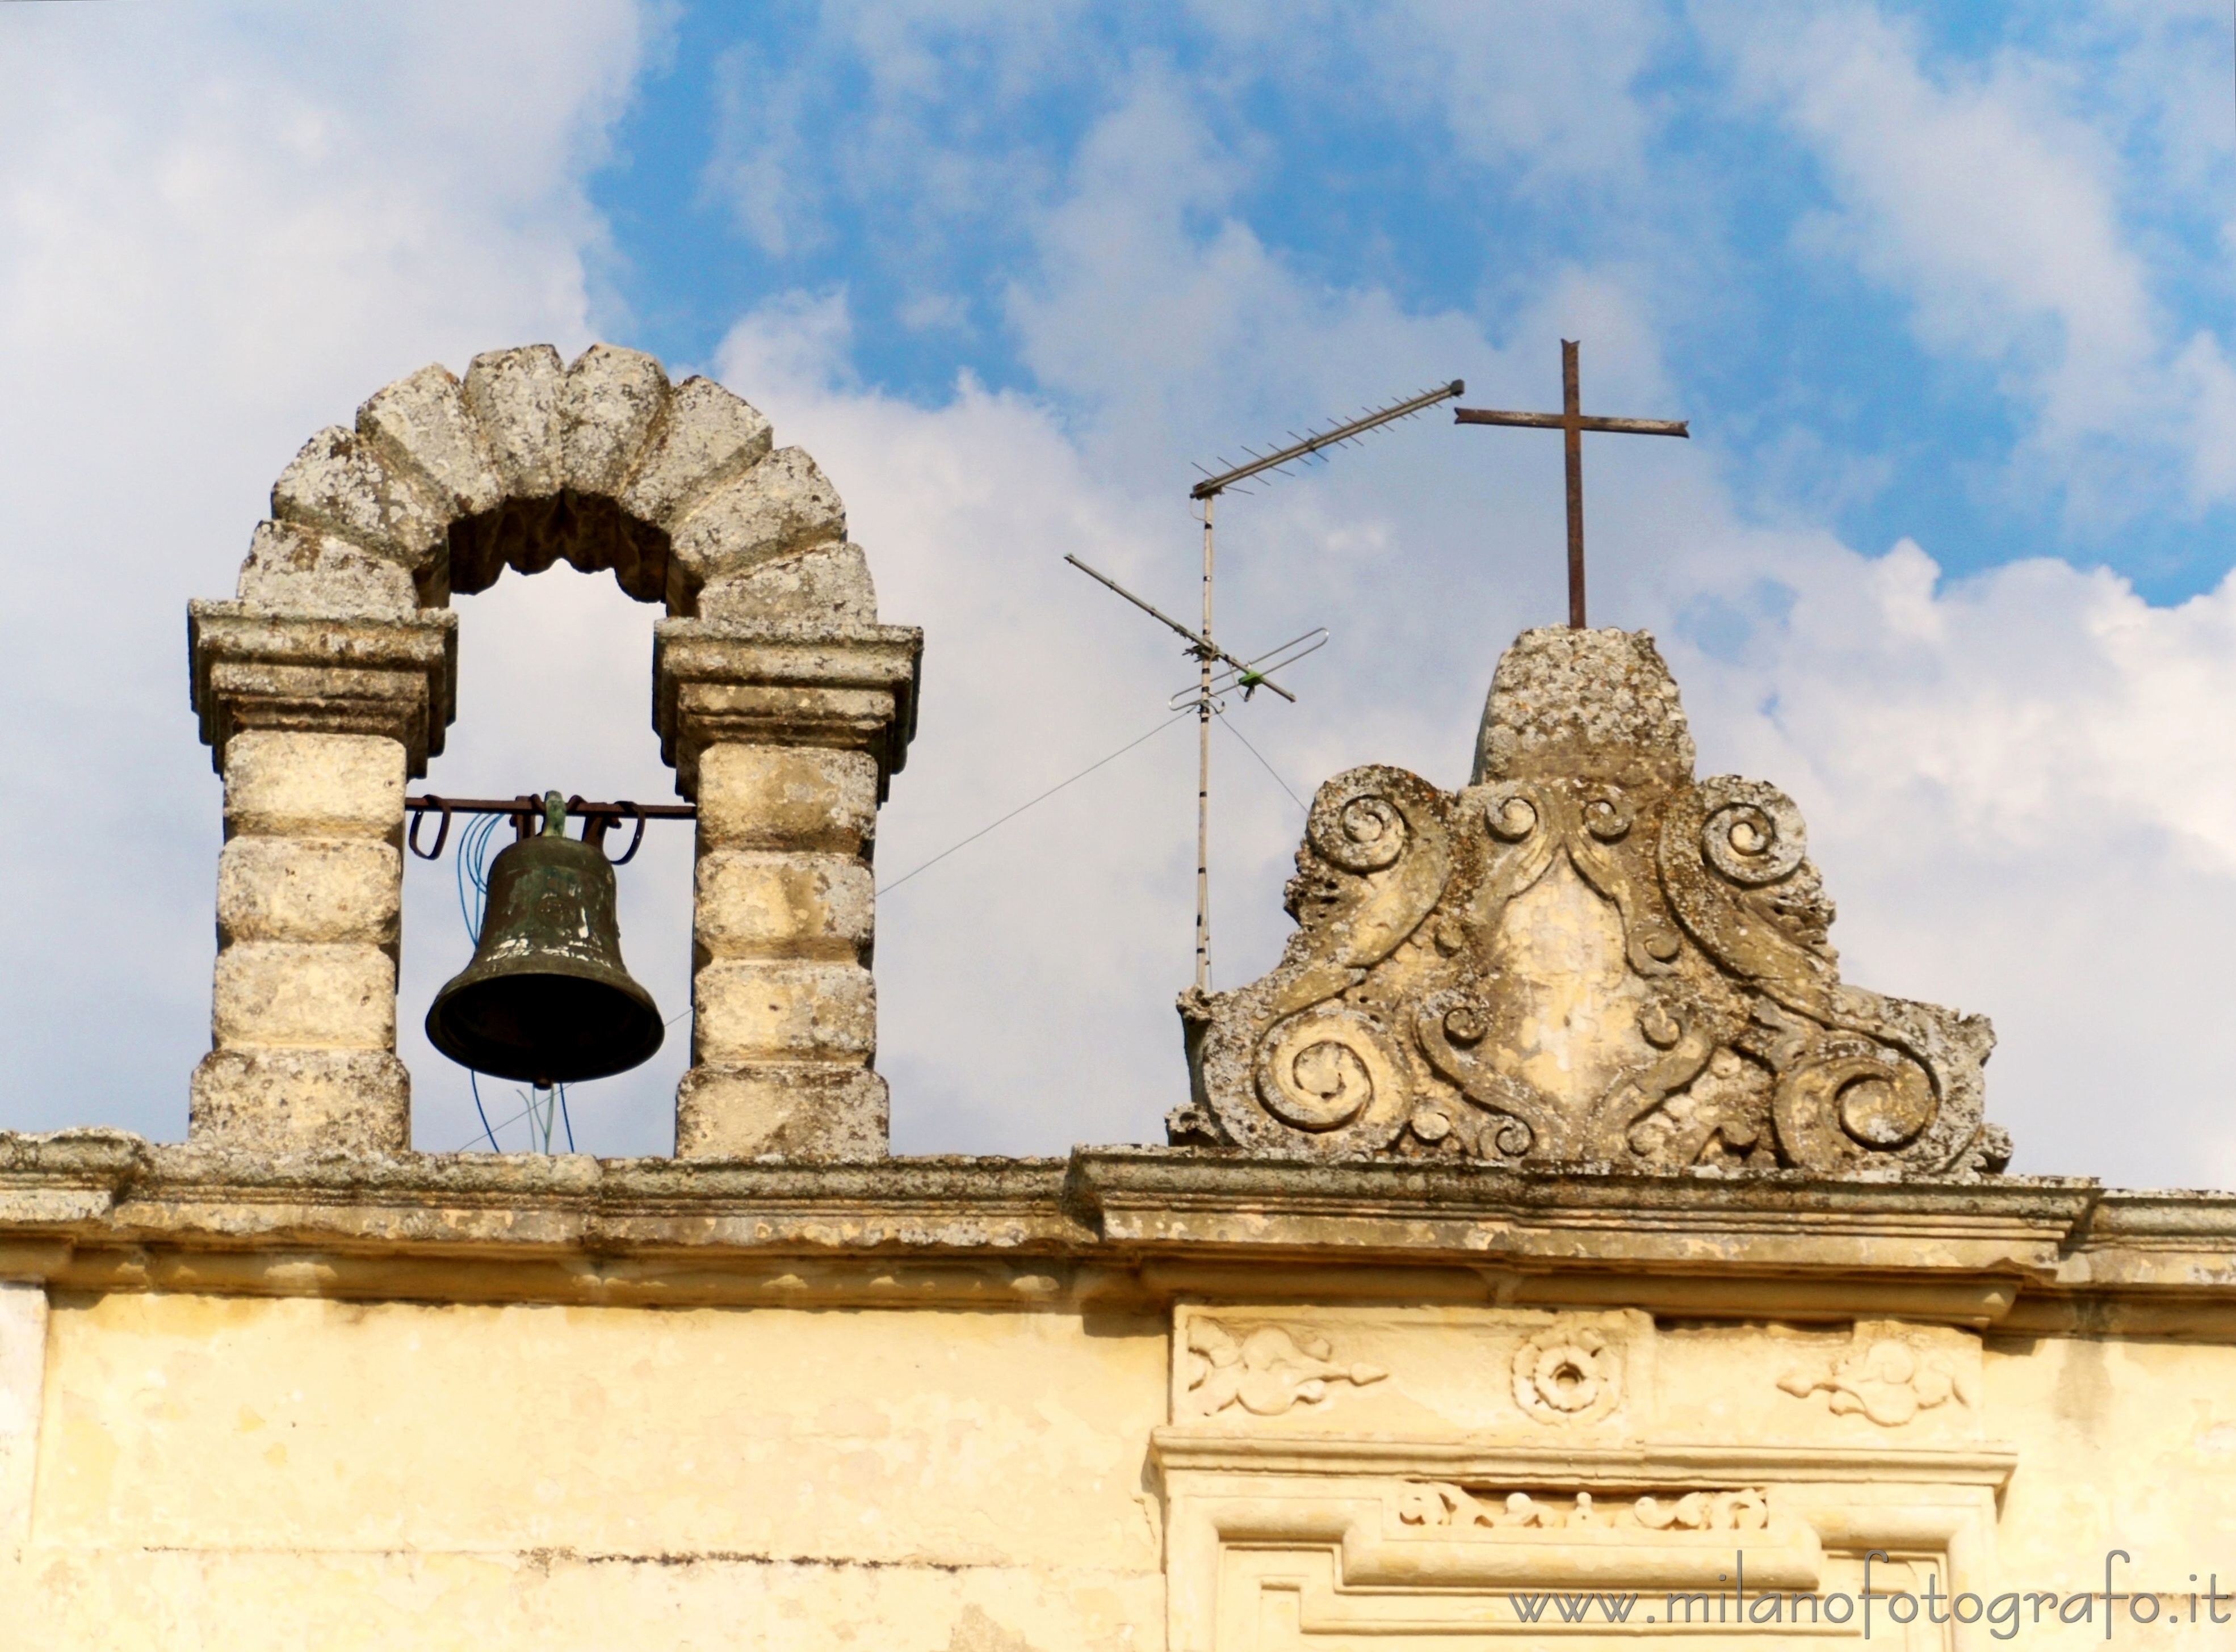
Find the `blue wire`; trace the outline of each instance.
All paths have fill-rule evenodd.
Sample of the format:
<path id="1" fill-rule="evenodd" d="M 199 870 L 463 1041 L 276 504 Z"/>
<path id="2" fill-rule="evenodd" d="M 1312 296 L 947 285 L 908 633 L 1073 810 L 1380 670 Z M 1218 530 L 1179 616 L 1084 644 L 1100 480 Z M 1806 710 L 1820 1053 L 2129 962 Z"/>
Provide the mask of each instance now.
<path id="1" fill-rule="evenodd" d="M 486 910 L 488 850 L 490 837 L 505 818 L 500 815 L 477 817 L 460 833 L 454 865 L 461 915 L 471 942 L 477 946 Z M 470 1083 L 477 1115 L 493 1153 L 501 1152 L 478 1092 L 477 1074 L 469 1068 Z M 576 1151 L 563 1084 L 553 1088 L 569 1153 Z M 538 1111 L 530 1095 L 528 1111 L 532 1122 Z"/>
<path id="2" fill-rule="evenodd" d="M 455 856 L 454 867 L 462 919 L 471 943 L 477 946 L 486 895 L 485 860 L 489 838 L 503 816 L 490 816 L 475 818 L 461 833 Z M 469 1068 L 470 1085 L 477 1114 L 492 1153 L 501 1153 L 478 1092 L 477 1074 Z M 468 895 L 469 884 L 475 896 L 470 904 Z"/>
<path id="3" fill-rule="evenodd" d="M 490 816 L 478 817 L 462 832 L 455 864 L 462 918 L 471 942 L 477 945 L 486 904 L 488 842 L 504 816 Z"/>
<path id="4" fill-rule="evenodd" d="M 475 1106 L 493 1153 L 500 1153 L 478 1093 L 477 1075 L 469 1068 L 470 1085 L 472 1091 Z"/>

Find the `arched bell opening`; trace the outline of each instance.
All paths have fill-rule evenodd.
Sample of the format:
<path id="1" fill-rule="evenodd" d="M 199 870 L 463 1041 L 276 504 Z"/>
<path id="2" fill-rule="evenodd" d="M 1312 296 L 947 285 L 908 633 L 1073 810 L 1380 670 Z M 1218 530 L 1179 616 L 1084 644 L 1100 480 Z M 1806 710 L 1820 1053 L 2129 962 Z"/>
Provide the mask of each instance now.
<path id="1" fill-rule="evenodd" d="M 211 1052 L 195 1072 L 189 1116 L 196 1138 L 288 1150 L 399 1151 L 413 1142 L 410 1074 L 398 1059 L 398 974 L 405 797 L 441 754 L 460 698 L 461 637 L 452 596 L 489 590 L 507 569 L 612 571 L 623 594 L 667 609 L 653 628 L 651 718 L 676 790 L 700 805 L 691 898 L 692 1064 L 676 1092 L 675 1150 L 692 1157 L 864 1157 L 885 1151 L 887 1094 L 874 1070 L 873 888 L 867 865 L 877 806 L 912 736 L 921 633 L 878 624 L 868 569 L 835 490 L 804 451 L 773 448 L 768 420 L 738 397 L 703 377 L 673 385 L 652 357 L 599 345 L 569 364 L 542 344 L 477 356 L 463 380 L 433 365 L 386 387 L 359 408 L 354 426 L 316 434 L 277 481 L 232 602 L 189 605 L 194 706 L 228 790 Z M 550 693 L 569 666 L 547 634 L 505 679 Z M 582 784 L 566 771 L 527 775 L 515 760 L 499 783 L 530 790 Z"/>
<path id="2" fill-rule="evenodd" d="M 598 802 L 676 804 L 674 777 L 647 717 L 648 670 L 659 609 L 630 599 L 600 567 L 578 575 L 570 558 L 557 555 L 537 579 L 504 571 L 490 587 L 453 598 L 460 631 L 457 711 L 444 750 L 411 787 L 411 796 L 508 796 L 553 788 Z M 690 1064 L 694 829 L 687 820 L 651 823 L 635 856 L 615 871 L 619 947 L 628 971 L 651 995 L 667 1027 L 664 1044 L 648 1061 L 608 1078 L 572 1085 L 553 1144 L 563 1152 L 569 1121 L 576 1149 L 604 1157 L 665 1156 L 673 1151 L 674 1089 Z M 520 1084 L 469 1074 L 429 1043 L 423 1024 L 437 993 L 465 967 L 475 949 L 458 898 L 459 846 L 470 821 L 457 816 L 439 859 L 404 858 L 403 936 L 398 977 L 398 1054 L 413 1078 L 413 1144 L 421 1151 L 490 1150 L 529 1151 L 535 1124 Z M 479 859 L 486 868 L 515 837 L 510 821 L 496 821 Z M 605 841 L 608 856 L 621 856 L 634 834 L 623 829 Z M 439 823 L 430 818 L 419 829 L 419 847 L 431 846 Z M 485 1133 L 475 1105 L 477 1092 L 490 1129 Z M 574 819 L 567 829 L 579 840 L 584 823 Z"/>

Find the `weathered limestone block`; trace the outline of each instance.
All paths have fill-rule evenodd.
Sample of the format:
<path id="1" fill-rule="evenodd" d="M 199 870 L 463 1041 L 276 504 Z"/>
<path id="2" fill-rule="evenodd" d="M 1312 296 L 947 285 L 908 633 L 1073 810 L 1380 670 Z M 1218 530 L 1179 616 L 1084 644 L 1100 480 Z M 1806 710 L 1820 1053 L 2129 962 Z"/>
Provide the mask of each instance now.
<path id="1" fill-rule="evenodd" d="M 352 944 L 235 941 L 218 954 L 212 1030 L 218 1047 L 273 1046 L 338 1049 L 393 1049 L 395 1029 L 395 974 L 393 963 L 379 947 Z"/>
<path id="2" fill-rule="evenodd" d="M 801 850 L 794 853 L 714 849 L 699 857 L 694 890 L 694 934 L 699 945 L 716 959 L 788 956 L 855 960 L 871 940 L 874 921 L 874 881 L 869 867 L 854 856 Z"/>
<path id="3" fill-rule="evenodd" d="M 698 594 L 698 615 L 714 623 L 747 622 L 767 616 L 845 624 L 875 623 L 876 597 L 865 555 L 857 544 L 819 546 L 714 580 Z"/>
<path id="4" fill-rule="evenodd" d="M 1523 773 L 1678 783 L 1690 780 L 1696 753 L 1675 684 L 1648 634 L 1549 627 L 1523 633 L 1499 661 L 1479 730 L 1473 783 Z"/>
<path id="5" fill-rule="evenodd" d="M 708 748 L 700 759 L 700 831 L 707 842 L 741 849 L 796 847 L 800 851 L 825 850 L 859 856 L 874 832 L 880 779 L 878 761 L 868 751 L 732 744 Z"/>
<path id="6" fill-rule="evenodd" d="M 189 1139 L 264 1156 L 310 1152 L 396 1156 L 410 1150 L 410 1077 L 396 1056 L 385 1051 L 280 1048 L 215 1050 L 197 1065 L 189 1089 Z"/>
<path id="7" fill-rule="evenodd" d="M 641 352 L 597 344 L 585 351 L 568 370 L 560 404 L 561 447 L 566 485 L 582 494 L 607 497 L 618 495 L 666 407 L 669 384 L 658 360 Z"/>
<path id="8" fill-rule="evenodd" d="M 409 1145 L 409 1079 L 393 1055 L 405 751 L 398 740 L 375 735 L 254 730 L 236 733 L 226 750 L 227 842 L 220 859 L 220 951 L 214 971 L 213 1052 L 198 1068 L 189 1092 L 193 1137 L 271 1151 L 401 1152 Z"/>
<path id="9" fill-rule="evenodd" d="M 443 587 L 442 566 L 449 516 L 442 503 L 428 497 L 408 475 L 391 466 L 372 443 L 340 427 L 331 427 L 312 436 L 273 485 L 271 502 L 274 519 L 325 530 L 359 544 L 411 571 L 422 592 L 437 592 Z"/>
<path id="10" fill-rule="evenodd" d="M 667 527 L 707 494 L 727 483 L 768 456 L 772 443 L 771 423 L 757 410 L 714 381 L 695 377 L 674 388 L 664 423 L 648 453 L 619 497 L 620 508 L 629 515 Z"/>
<path id="11" fill-rule="evenodd" d="M 890 1120 L 889 1087 L 879 1075 L 865 1068 L 819 1062 L 787 1063 L 764 1061 L 748 1065 L 695 1064 L 679 1085 L 675 1151 L 680 1159 L 727 1159 L 773 1157 L 816 1160 L 882 1158 L 888 1150 Z"/>
<path id="12" fill-rule="evenodd" d="M 707 1062 L 730 1063 L 761 1059 L 814 1058 L 866 1060 L 875 1049 L 875 991 L 871 974 L 858 964 L 719 958 L 698 970 L 694 981 L 694 1050 Z"/>
<path id="13" fill-rule="evenodd" d="M 559 438 L 559 411 L 567 370 L 557 351 L 547 344 L 485 353 L 474 357 L 464 384 L 464 397 L 477 422 L 509 500 L 546 498 L 557 493 L 565 477 Z"/>
<path id="14" fill-rule="evenodd" d="M 273 611 L 338 617 L 402 617 L 416 613 L 419 596 L 410 572 L 398 563 L 321 530 L 267 521 L 258 525 L 239 577 L 237 593 L 242 604 Z"/>
<path id="15" fill-rule="evenodd" d="M 361 943 L 393 952 L 398 940 L 401 861 L 396 848 L 383 842 L 253 836 L 233 838 L 220 854 L 218 920 L 220 945 L 241 941 Z"/>
<path id="16" fill-rule="evenodd" d="M 394 844 L 403 816 L 404 777 L 394 741 L 336 738 L 317 733 L 257 731 L 239 735 L 227 752 L 225 814 L 227 835 L 364 839 Z"/>
<path id="17" fill-rule="evenodd" d="M 1370 764 L 1328 780 L 1316 795 L 1286 905 L 1299 927 L 1274 971 L 1240 990 L 1181 999 L 1195 1099 L 1167 1121 L 1174 1140 L 1332 1157 L 1385 1155 L 1638 1170 L 1733 1170 L 1868 1178 L 1970 1177 L 2001 1170 L 2011 1151 L 2006 1133 L 1984 1121 L 1982 1068 L 1993 1041 L 1985 1019 L 1869 992 L 1842 982 L 1828 931 L 1833 916 L 1794 803 L 1770 784 L 1733 777 L 1693 779 L 1693 745 L 1668 671 L 1646 633 L 1549 629 L 1525 633 L 1501 660 L 1485 710 L 1472 783 L 1450 794 L 1404 770 Z"/>
<path id="18" fill-rule="evenodd" d="M 768 561 L 794 550 L 845 540 L 845 509 L 837 493 L 810 456 L 798 448 L 778 449 L 727 486 L 707 497 L 672 528 L 672 558 L 687 590 L 694 593 L 721 574 Z"/>
<path id="19" fill-rule="evenodd" d="M 359 407 L 357 421 L 358 434 L 375 445 L 393 467 L 409 472 L 428 495 L 444 501 L 450 517 L 494 509 L 504 501 L 505 486 L 483 442 L 459 380 L 440 364 L 431 364 L 384 388 Z"/>

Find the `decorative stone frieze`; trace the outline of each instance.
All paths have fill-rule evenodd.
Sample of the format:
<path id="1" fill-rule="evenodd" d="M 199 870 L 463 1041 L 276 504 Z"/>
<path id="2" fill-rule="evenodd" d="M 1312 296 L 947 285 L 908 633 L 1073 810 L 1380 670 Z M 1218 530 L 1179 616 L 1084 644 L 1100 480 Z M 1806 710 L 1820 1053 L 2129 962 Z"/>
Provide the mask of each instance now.
<path id="1" fill-rule="evenodd" d="M 401 1152 L 409 1143 L 408 1079 L 393 1055 L 403 783 L 440 752 L 456 700 L 457 628 L 450 598 L 562 560 L 585 573 L 609 569 L 630 596 L 667 606 L 655 646 L 655 724 L 682 793 L 704 803 L 695 902 L 694 1067 L 679 1093 L 679 1145 L 687 1155 L 856 1157 L 885 1151 L 885 1088 L 874 1073 L 873 890 L 868 862 L 877 805 L 912 732 L 921 633 L 878 624 L 865 554 L 846 540 L 844 503 L 809 456 L 773 446 L 768 419 L 711 380 L 673 385 L 654 357 L 599 344 L 568 365 L 548 344 L 478 356 L 463 380 L 433 364 L 367 399 L 353 425 L 314 435 L 277 481 L 232 600 L 190 605 L 194 705 L 228 792 L 212 1051 L 193 1085 L 194 1137 L 268 1150 Z"/>
<path id="2" fill-rule="evenodd" d="M 1167 1498 L 1167 1646 L 1197 1652 L 1323 1644 L 1484 1643 L 1528 1631 L 1528 1609 L 1566 1594 L 1557 1622 L 1606 1626 L 1608 1602 L 1625 1637 L 1674 1630 L 1707 1642 L 1792 1621 L 1792 1596 L 1842 1596 L 1852 1613 L 1871 1556 L 1876 1588 L 1977 1588 L 1991 1558 L 1998 1498 L 2019 1460 L 2010 1441 L 1983 1436 L 1981 1406 L 1950 1426 L 1892 1434 L 1818 1405 L 1775 1401 L 1772 1373 L 1849 1341 L 1837 1333 L 1727 1323 L 1673 1330 L 1641 1310 L 1547 1313 L 1471 1305 L 1264 1305 L 1187 1301 L 1174 1306 L 1171 1420 L 1151 1440 Z M 1930 1353 L 1947 1372 L 1977 1371 L 1980 1339 L 1945 1326 L 1876 1321 L 1847 1328 L 1859 1350 L 1892 1344 Z M 1338 1381 L 1349 1360 L 1371 1381 L 1313 1398 L 1301 1385 Z M 1210 1376 L 1224 1369 L 1234 1377 L 1206 1404 Z"/>
<path id="3" fill-rule="evenodd" d="M 1638 1170 L 1800 1170 L 1829 1177 L 1976 1177 L 2008 1163 L 2009 1137 L 1983 1121 L 1982 1067 L 1993 1040 L 1985 1019 L 1845 985 L 1827 934 L 1832 914 L 1793 803 L 1769 784 L 1728 776 L 1695 782 L 1693 748 L 1674 683 L 1645 633 L 1526 632 L 1501 661 L 1486 708 L 1471 784 L 1453 794 L 1397 768 L 1359 767 L 1326 782 L 1315 796 L 1286 906 L 1300 927 L 1273 973 L 1239 991 L 1181 998 L 1195 1099 L 1168 1121 L 1173 1141 L 1319 1157 L 1390 1156 Z"/>
<path id="4" fill-rule="evenodd" d="M 1897 1429 L 1918 1419 L 1919 1413 L 1948 1405 L 1967 1409 L 1979 1403 L 1978 1347 L 1964 1337 L 1884 1322 L 1860 1322 L 1854 1327 L 1851 1347 L 1837 1356 L 1792 1367 L 1778 1380 L 1779 1388 L 1804 1401 L 1820 1392 L 1827 1395 L 1830 1415 L 1864 1417 L 1882 1428 Z"/>
<path id="5" fill-rule="evenodd" d="M 1298 1406 L 1319 1406 L 1329 1402 L 1333 1384 L 1363 1386 L 1383 1380 L 1389 1373 L 1365 1361 L 1346 1363 L 1331 1357 L 1334 1351 L 1328 1341 L 1308 1329 L 1297 1333 L 1279 1325 L 1259 1325 L 1239 1334 L 1216 1320 L 1199 1315 L 1187 1320 L 1185 1332 L 1190 1360 L 1184 1401 L 1189 1414 L 1208 1418 L 1236 1405 L 1254 1416 L 1281 1416 Z"/>

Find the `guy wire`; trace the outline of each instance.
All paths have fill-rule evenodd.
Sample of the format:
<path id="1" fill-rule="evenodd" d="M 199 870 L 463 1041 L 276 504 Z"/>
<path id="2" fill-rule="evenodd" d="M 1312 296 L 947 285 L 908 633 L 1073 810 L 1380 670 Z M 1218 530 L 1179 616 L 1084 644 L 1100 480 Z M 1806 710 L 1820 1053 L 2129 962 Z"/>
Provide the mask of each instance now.
<path id="1" fill-rule="evenodd" d="M 1216 713 L 1221 719 L 1221 724 L 1240 741 L 1297 806 L 1309 814 L 1309 807 L 1288 784 L 1282 777 L 1240 730 L 1221 707 Z"/>
<path id="2" fill-rule="evenodd" d="M 891 882 L 878 888 L 877 893 L 882 895 L 899 887 L 935 864 L 1138 746 L 1186 716 L 1194 715 L 1196 708 L 1192 705 L 1170 713 L 1148 731 L 989 823 Z"/>

